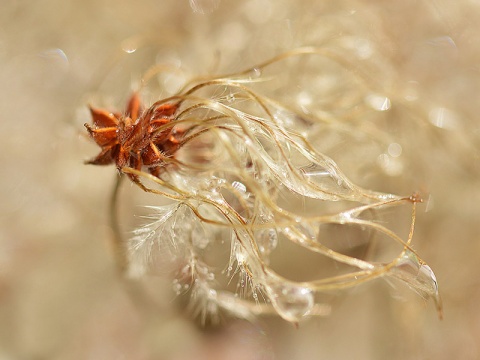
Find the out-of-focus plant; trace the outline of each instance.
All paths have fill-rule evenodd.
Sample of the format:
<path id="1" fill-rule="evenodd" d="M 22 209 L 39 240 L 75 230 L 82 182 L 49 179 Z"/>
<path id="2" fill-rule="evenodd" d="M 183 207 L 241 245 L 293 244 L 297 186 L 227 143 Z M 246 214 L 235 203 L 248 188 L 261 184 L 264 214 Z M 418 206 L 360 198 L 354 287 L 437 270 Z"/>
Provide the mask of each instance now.
<path id="1" fill-rule="evenodd" d="M 433 298 L 442 313 L 435 274 L 412 248 L 416 204 L 421 201 L 419 195 L 401 196 L 369 190 L 356 185 L 344 174 L 335 161 L 320 150 L 325 130 L 336 129 L 338 133 L 353 131 L 353 124 L 338 120 L 334 103 L 325 106 L 324 111 L 306 111 L 302 106 L 318 97 L 342 91 L 349 104 L 358 101 L 358 94 L 367 94 L 364 75 L 359 71 L 347 72 L 343 58 L 319 48 L 300 48 L 238 73 L 223 76 L 198 78 L 187 82 L 177 94 L 157 102 L 143 111 L 138 97 L 133 97 L 125 114 L 92 109 L 94 127 L 87 126 L 92 137 L 102 148 L 101 154 L 91 162 L 98 164 L 116 163 L 121 175 L 127 175 L 134 183 L 153 196 L 162 198 L 163 206 L 151 206 L 147 224 L 136 229 L 128 241 L 121 240 L 115 209 L 121 176 L 114 191 L 112 215 L 117 235 L 118 264 L 125 276 L 140 277 L 155 275 L 168 264 L 172 272 L 173 287 L 177 294 L 189 293 L 194 311 L 204 320 L 223 311 L 241 318 L 251 319 L 260 314 L 276 313 L 286 320 L 296 324 L 305 317 L 324 314 L 329 311 L 322 300 L 324 294 L 356 286 L 377 278 L 396 279 L 404 282 L 425 298 Z M 271 258 L 286 241 L 343 266 L 337 273 L 301 281 L 280 274 L 271 263 Z M 296 60 L 294 67 L 308 66 L 316 61 L 327 62 L 343 73 L 344 81 L 317 81 L 306 96 L 304 91 L 293 100 L 280 96 L 275 98 L 275 90 L 283 86 L 281 82 Z M 353 254 L 333 245 L 336 239 L 324 239 L 329 227 L 356 229 L 358 234 L 369 233 L 368 241 L 391 242 L 396 248 L 396 254 L 386 261 L 377 261 L 371 253 Z M 407 235 L 401 236 L 381 221 L 379 214 L 404 206 L 411 207 L 411 224 Z M 384 110 L 391 100 L 368 93 L 367 102 Z M 365 239 L 352 239 L 362 245 Z"/>

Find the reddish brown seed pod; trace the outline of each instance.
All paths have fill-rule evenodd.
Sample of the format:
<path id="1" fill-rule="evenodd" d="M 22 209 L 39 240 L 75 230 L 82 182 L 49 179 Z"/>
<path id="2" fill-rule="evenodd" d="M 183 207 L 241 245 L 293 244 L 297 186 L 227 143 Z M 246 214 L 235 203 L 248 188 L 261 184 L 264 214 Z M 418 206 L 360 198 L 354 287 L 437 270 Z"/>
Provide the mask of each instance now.
<path id="1" fill-rule="evenodd" d="M 106 110 L 90 107 L 93 125 L 85 124 L 90 136 L 101 149 L 100 153 L 94 158 L 86 162 L 87 164 L 102 165 L 115 164 L 119 171 L 126 167 L 133 168 L 140 171 L 145 166 L 151 174 L 158 177 L 165 164 L 165 159 L 173 156 L 180 146 L 180 141 L 184 132 L 175 128 L 175 115 L 180 104 L 170 103 L 153 106 L 144 111 L 138 94 L 134 93 L 129 100 L 124 114 L 110 112 Z M 139 182 L 135 175 L 128 175 L 133 181 Z"/>

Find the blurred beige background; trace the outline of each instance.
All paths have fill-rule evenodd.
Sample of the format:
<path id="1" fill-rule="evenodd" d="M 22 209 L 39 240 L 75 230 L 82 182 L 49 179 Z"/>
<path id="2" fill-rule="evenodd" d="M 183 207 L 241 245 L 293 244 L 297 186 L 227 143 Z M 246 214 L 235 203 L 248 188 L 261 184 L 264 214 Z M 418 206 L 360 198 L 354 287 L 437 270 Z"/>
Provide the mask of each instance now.
<path id="1" fill-rule="evenodd" d="M 3 0 L 0 6 L 0 164 L 2 171 L 0 213 L 0 359 L 476 359 L 480 358 L 480 319 L 479 162 L 480 128 L 478 95 L 480 88 L 480 3 L 474 0 L 448 1 L 278 1 L 94 0 L 70 1 L 50 0 Z M 391 173 L 387 183 L 376 184 L 393 192 L 409 194 L 417 189 L 431 195 L 419 212 L 414 246 L 437 274 L 444 305 L 444 321 L 438 321 L 432 304 L 405 292 L 397 300 L 387 284 L 378 282 L 350 291 L 329 317 L 309 320 L 297 329 L 279 319 L 263 319 L 255 325 L 233 320 L 217 330 L 201 331 L 176 305 L 168 284 L 158 284 L 157 310 L 146 313 L 133 304 L 115 273 L 110 247 L 107 213 L 109 190 L 115 175 L 112 168 L 85 167 L 82 162 L 98 151 L 84 136 L 83 122 L 89 121 L 85 105 L 92 101 L 114 106 L 122 103 L 141 74 L 153 63 L 164 60 L 178 61 L 193 74 L 206 74 L 217 66 L 226 72 L 240 69 L 297 46 L 319 46 L 330 41 L 353 51 L 366 67 L 382 69 L 377 82 L 399 92 L 398 96 L 413 102 L 421 120 L 390 115 L 393 120 L 382 125 L 403 141 L 406 161 L 402 174 Z"/>

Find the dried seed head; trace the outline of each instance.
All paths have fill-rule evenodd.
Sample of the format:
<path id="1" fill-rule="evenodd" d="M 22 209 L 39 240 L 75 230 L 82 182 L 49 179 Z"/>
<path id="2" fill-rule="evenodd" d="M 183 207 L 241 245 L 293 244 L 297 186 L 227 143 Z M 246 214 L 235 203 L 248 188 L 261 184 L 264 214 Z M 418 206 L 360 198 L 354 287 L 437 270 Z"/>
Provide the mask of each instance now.
<path id="1" fill-rule="evenodd" d="M 150 223 L 135 231 L 129 242 L 129 264 L 137 276 L 147 276 L 160 258 L 173 258 L 178 270 L 173 280 L 175 292 L 188 291 L 196 305 L 192 307 L 200 317 L 216 314 L 220 309 L 248 319 L 260 314 L 274 312 L 294 324 L 306 317 L 326 313 L 320 300 L 322 294 L 351 287 L 378 278 L 399 278 L 426 297 L 432 297 L 440 304 L 436 280 L 432 271 L 411 249 L 416 203 L 420 201 L 418 195 L 403 197 L 364 189 L 350 180 L 333 160 L 318 150 L 317 145 L 322 139 L 312 136 L 331 126 L 299 110 L 290 109 L 253 89 L 266 69 L 289 58 L 326 55 L 321 49 L 303 48 L 280 56 L 240 73 L 190 84 L 169 102 L 160 102 L 142 112 L 138 97 L 132 97 L 124 117 L 97 110 L 91 110 L 95 128 L 87 127 L 92 137 L 102 148 L 102 152 L 92 163 L 113 162 L 145 191 L 169 201 L 167 205 L 154 208 Z M 322 231 L 329 225 L 342 228 L 351 227 L 385 239 L 396 246 L 398 255 L 385 262 L 374 261 L 364 254 L 338 250 L 326 245 Z M 297 281 L 270 265 L 272 256 L 288 243 L 346 269 L 340 274 L 327 275 L 313 280 Z M 380 214 L 383 210 L 410 204 L 413 208 L 410 232 L 405 239 L 367 214 Z M 211 265 L 213 253 L 230 253 L 221 270 Z M 232 290 L 229 284 L 234 276 L 239 278 L 238 286 Z M 114 135 L 107 135 L 111 128 L 118 132 Z M 254 78 L 250 75 L 254 69 L 258 75 Z M 215 251 L 229 246 L 229 251 Z"/>

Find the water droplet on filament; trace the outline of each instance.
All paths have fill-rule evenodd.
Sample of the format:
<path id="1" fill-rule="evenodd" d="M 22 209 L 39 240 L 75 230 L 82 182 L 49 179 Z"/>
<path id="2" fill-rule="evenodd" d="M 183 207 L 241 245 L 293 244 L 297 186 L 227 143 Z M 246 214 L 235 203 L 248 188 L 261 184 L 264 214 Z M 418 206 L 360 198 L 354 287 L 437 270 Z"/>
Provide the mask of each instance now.
<path id="1" fill-rule="evenodd" d="M 293 284 L 287 284 L 277 284 L 267 287 L 267 293 L 275 309 L 281 317 L 290 322 L 298 322 L 311 311 L 314 305 L 314 297 L 311 289 Z"/>
<path id="2" fill-rule="evenodd" d="M 257 233 L 256 238 L 256 239 L 260 252 L 265 255 L 268 255 L 277 247 L 278 243 L 278 237 L 277 233 L 275 229 L 262 229 Z"/>
<path id="3" fill-rule="evenodd" d="M 393 277 L 397 278 L 405 282 L 422 296 L 426 298 L 432 297 L 434 300 L 440 313 L 441 313 L 441 307 L 437 281 L 436 277 L 431 268 L 416 256 L 416 254 L 409 250 L 406 250 L 390 273 Z"/>
<path id="4" fill-rule="evenodd" d="M 250 73 L 251 78 L 257 78 L 261 77 L 262 73 L 262 70 L 258 68 L 253 68 Z"/>
<path id="5" fill-rule="evenodd" d="M 229 103 L 233 103 L 236 99 L 234 94 L 228 94 L 226 97 L 227 102 Z"/>
<path id="6" fill-rule="evenodd" d="M 311 183 L 314 187 L 327 192 L 346 194 L 350 193 L 350 189 L 347 183 L 336 173 L 334 169 L 329 169 L 319 164 L 312 163 L 299 169 L 306 180 Z"/>
<path id="7" fill-rule="evenodd" d="M 248 257 L 248 253 L 247 252 L 242 245 L 237 244 L 235 247 L 235 256 L 237 261 L 239 265 L 243 264 L 247 261 Z"/>
<path id="8" fill-rule="evenodd" d="M 135 52 L 137 50 L 138 46 L 138 39 L 133 37 L 125 40 L 121 43 L 121 47 L 123 51 L 129 54 L 131 54 Z"/>

